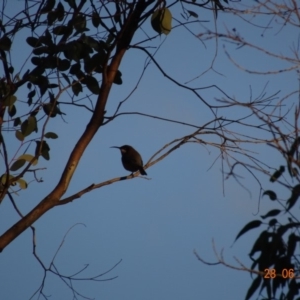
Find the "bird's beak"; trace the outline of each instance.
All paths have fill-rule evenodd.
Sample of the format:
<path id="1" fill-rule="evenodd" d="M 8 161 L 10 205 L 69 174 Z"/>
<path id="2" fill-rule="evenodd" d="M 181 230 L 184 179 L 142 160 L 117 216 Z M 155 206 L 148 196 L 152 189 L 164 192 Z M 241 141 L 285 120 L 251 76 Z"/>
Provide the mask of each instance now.
<path id="1" fill-rule="evenodd" d="M 115 148 L 120 149 L 120 147 L 114 146 L 110 147 L 111 148 Z"/>

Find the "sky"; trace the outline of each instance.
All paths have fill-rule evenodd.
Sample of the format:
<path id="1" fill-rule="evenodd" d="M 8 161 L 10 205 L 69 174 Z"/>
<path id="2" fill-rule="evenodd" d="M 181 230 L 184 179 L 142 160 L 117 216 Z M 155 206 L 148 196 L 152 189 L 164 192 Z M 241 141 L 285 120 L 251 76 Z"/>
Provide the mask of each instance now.
<path id="1" fill-rule="evenodd" d="M 86 194 L 79 199 L 67 205 L 54 208 L 43 216 L 34 224 L 36 231 L 37 253 L 45 264 L 49 265 L 65 237 L 64 243 L 55 257 L 55 265 L 63 275 L 72 275 L 88 265 L 80 277 L 92 277 L 107 271 L 120 262 L 112 271 L 100 278 L 105 279 L 118 278 L 101 282 L 79 281 L 74 283 L 74 288 L 84 296 L 95 299 L 158 299 L 187 300 L 202 299 L 243 299 L 251 283 L 251 276 L 246 272 L 233 270 L 221 265 L 209 266 L 199 262 L 194 254 L 194 250 L 207 262 L 216 262 L 213 244 L 219 254 L 222 249 L 226 262 L 237 266 L 234 256 L 248 266 L 252 263 L 248 256 L 252 245 L 260 230 L 254 230 L 241 238 L 233 245 L 236 235 L 244 225 L 275 207 L 264 197 L 259 204 L 260 189 L 256 181 L 240 167 L 241 181 L 247 190 L 243 188 L 232 178 L 223 182 L 221 163 L 218 150 L 209 146 L 189 143 L 181 147 L 163 160 L 147 169 L 148 177 L 117 182 Z M 262 75 L 250 74 L 234 66 L 225 54 L 225 48 L 235 60 L 246 68 L 257 71 L 271 71 L 291 67 L 285 61 L 264 55 L 258 51 L 244 47 L 240 49 L 222 39 L 206 41 L 205 44 L 181 27 L 175 27 L 167 37 L 163 35 L 146 44 L 152 47 L 161 46 L 155 57 L 165 71 L 182 84 L 200 75 L 210 67 L 217 47 L 217 55 L 214 68 L 189 84 L 193 87 L 203 87 L 215 85 L 222 89 L 231 97 L 244 102 L 259 96 L 266 85 L 267 96 L 279 91 L 279 98 L 298 88 L 298 79 L 295 72 Z M 123 115 L 101 128 L 86 150 L 64 198 L 93 183 L 97 183 L 129 174 L 122 168 L 120 151 L 109 147 L 128 144 L 137 149 L 146 163 L 153 154 L 166 144 L 196 130 L 189 127 L 137 115 Z M 121 112 L 139 112 L 201 125 L 212 119 L 212 114 L 194 94 L 177 86 L 162 75 L 151 62 L 136 90 L 121 108 Z M 80 108 L 62 104 L 60 108 L 67 116 L 51 119 L 46 130 L 58 133 L 59 139 L 49 140 L 51 160 L 47 161 L 40 158 L 38 166 L 47 169 L 38 171 L 38 177 L 43 177 L 43 183 L 36 183 L 28 176 L 29 187 L 16 195 L 15 200 L 20 210 L 25 214 L 55 187 L 71 150 L 82 133 L 92 113 Z M 44 272 L 32 254 L 32 232 L 27 230 L 9 245 L 0 255 L 0 299 L 29 299 L 42 283 Z M 267 31 L 262 26 L 268 26 L 270 19 L 265 16 L 256 16 L 253 20 L 257 26 L 253 26 L 228 13 L 219 12 L 216 24 L 218 31 L 225 32 L 235 28 L 236 32 L 261 48 L 265 47 L 277 54 L 292 56 L 290 46 L 297 43 L 298 32 L 288 25 L 283 29 L 274 21 Z M 107 105 L 107 116 L 112 115 L 120 102 L 131 92 L 142 72 L 146 56 L 140 51 L 132 48 L 125 56 L 120 68 L 123 84 L 113 86 Z M 72 299 L 72 292 L 58 277 L 48 273 L 45 283 L 44 293 L 51 299 Z M 27 34 L 17 36 L 12 47 L 15 69 L 19 69 L 31 50 L 25 42 Z M 260 159 L 275 168 L 284 162 L 279 154 L 266 145 L 257 145 L 248 147 L 257 152 Z M 20 219 L 6 197 L 0 207 L 0 233 Z M 193 9 L 205 23 L 190 24 L 194 33 L 205 33 L 207 29 L 215 30 L 213 11 Z M 223 96 L 214 88 L 202 90 L 201 95 L 208 103 L 216 103 L 215 99 Z M 12 131 L 4 136 L 12 152 L 9 157 L 13 157 L 20 144 Z M 6 12 L 9 17 L 22 9 L 24 1 L 9 1 Z M 249 113 L 244 108 L 223 110 L 220 115 L 231 118 Z M 171 8 L 174 27 L 180 18 L 181 8 L 177 5 Z M 265 190 L 273 187 L 266 176 L 258 175 Z M 155 34 L 148 19 L 143 28 L 150 36 Z M 295 94 L 286 101 L 286 109 L 298 100 Z M 284 197 L 288 197 L 288 191 L 279 187 L 278 192 Z M 133 42 L 146 38 L 140 31 Z M 27 96 L 18 91 L 18 100 L 26 100 Z M 68 102 L 68 95 L 64 94 L 59 102 Z M 245 134 L 253 134 L 253 128 L 241 131 Z M 207 142 L 216 141 L 213 136 L 205 136 Z M 240 4 L 229 1 L 228 7 L 236 7 Z M 0 173 L 4 173 L 4 165 L 0 165 Z M 91 102 L 95 101 L 97 96 L 91 95 Z M 33 145 L 28 151 L 35 152 Z M 25 65 L 20 74 L 26 71 Z"/>

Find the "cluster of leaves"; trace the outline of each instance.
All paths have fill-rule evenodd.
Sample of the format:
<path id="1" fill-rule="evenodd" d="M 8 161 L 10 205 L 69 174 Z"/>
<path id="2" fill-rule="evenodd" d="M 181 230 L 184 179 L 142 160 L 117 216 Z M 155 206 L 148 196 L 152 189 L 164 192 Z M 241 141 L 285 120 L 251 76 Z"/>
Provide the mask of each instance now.
<path id="1" fill-rule="evenodd" d="M 300 290 L 299 272 L 300 268 L 299 254 L 300 238 L 299 230 L 300 226 L 299 220 L 291 213 L 291 209 L 295 207 L 300 195 L 300 184 L 290 187 L 291 193 L 289 198 L 283 205 L 279 200 L 276 193 L 272 190 L 267 190 L 262 194 L 269 197 L 270 201 L 276 201 L 281 205 L 281 209 L 272 209 L 266 214 L 261 216 L 261 220 L 254 220 L 245 225 L 237 235 L 236 240 L 250 230 L 265 225 L 266 229 L 262 231 L 254 243 L 249 255 L 252 261 L 251 270 L 255 270 L 257 274 L 249 288 L 246 295 L 246 300 L 250 299 L 258 289 L 260 295 L 265 291 L 267 296 L 262 296 L 262 299 L 269 299 L 292 300 L 299 294 Z M 297 176 L 298 172 L 299 162 L 292 157 L 298 152 L 299 138 L 296 138 L 290 149 L 286 154 L 286 159 L 290 176 L 299 179 Z M 286 167 L 280 166 L 270 178 L 270 182 L 276 182 L 284 175 Z M 281 214 L 282 218 L 286 214 L 290 215 L 284 223 L 279 219 Z"/>
<path id="2" fill-rule="evenodd" d="M 60 78 L 64 78 L 66 82 L 63 88 L 71 88 L 74 96 L 78 96 L 83 90 L 83 85 L 93 94 L 99 94 L 99 84 L 94 74 L 103 72 L 103 67 L 108 61 L 108 51 L 112 39 L 110 35 L 106 40 L 97 40 L 85 34 L 88 30 L 87 25 L 86 14 L 78 10 L 75 1 L 65 1 L 70 5 L 69 12 L 60 1 L 56 4 L 56 0 L 47 0 L 36 14 L 35 21 L 24 23 L 24 19 L 17 20 L 12 31 L 8 29 L 12 27 L 9 22 L 5 24 L 0 19 L 0 49 L 6 75 L 0 81 L 0 88 L 1 120 L 6 110 L 11 119 L 7 122 L 13 122 L 16 138 L 23 144 L 26 138 L 34 133 L 38 133 L 38 124 L 37 115 L 42 108 L 47 117 L 54 118 L 58 115 L 65 115 L 60 109 L 58 99 L 62 91 L 62 83 Z M 1 177 L 1 191 L 4 185 L 12 185 L 19 182 L 21 188 L 27 187 L 23 179 L 12 176 L 8 171 L 16 171 L 23 167 L 26 161 L 33 165 L 37 163 L 39 154 L 48 161 L 50 148 L 44 138 L 58 138 L 57 134 L 50 132 L 44 134 L 39 138 L 35 138 L 36 145 L 35 156 L 26 153 L 11 162 L 9 168 Z M 33 68 L 26 71 L 20 79 L 19 73 L 14 76 L 14 67 L 6 58 L 10 52 L 13 38 L 15 34 L 26 27 L 31 27 L 31 36 L 27 37 L 26 42 L 32 49 L 32 55 L 31 60 Z M 27 103 L 32 110 L 25 118 L 17 116 L 17 90 L 26 83 L 28 86 Z M 98 28 L 101 21 L 98 13 L 95 9 L 90 17 L 93 27 Z M 122 74 L 118 71 L 113 83 L 122 84 Z M 46 22 L 46 28 L 43 34 L 35 33 L 35 29 L 45 25 Z M 55 74 L 54 81 L 50 82 L 50 74 Z M 46 16 L 46 21 L 38 22 L 42 16 Z M 74 13 L 71 18 L 69 13 L 73 8 Z M 47 101 L 42 97 L 48 92 Z"/>
<path id="3" fill-rule="evenodd" d="M 37 115 L 42 109 L 47 116 L 53 118 L 64 113 L 60 110 L 58 99 L 63 89 L 71 88 L 74 96 L 78 96 L 85 86 L 93 94 L 98 95 L 100 90 L 99 81 L 95 75 L 101 74 L 108 65 L 110 55 L 117 33 L 116 23 L 121 23 L 121 16 L 114 15 L 115 25 L 109 29 L 102 21 L 96 8 L 92 5 L 90 13 L 82 12 L 74 0 L 67 0 L 68 8 L 61 1 L 47 0 L 38 10 L 33 21 L 28 17 L 29 22 L 25 24 L 25 18 L 16 21 L 13 30 L 7 30 L 12 26 L 9 22 L 5 24 L 0 19 L 0 48 L 2 59 L 5 65 L 6 75 L 0 81 L 0 102 L 4 109 L 1 111 L 7 111 L 15 129 L 15 136 L 21 143 L 34 132 L 38 134 L 38 124 Z M 26 42 L 32 49 L 31 61 L 33 68 L 26 71 L 20 79 L 20 74 L 14 75 L 14 68 L 5 55 L 10 53 L 13 36 L 22 29 L 31 27 L 31 36 L 26 37 Z M 22 167 L 26 161 L 31 163 L 36 162 L 40 154 L 48 161 L 50 148 L 44 139 L 58 137 L 53 133 L 49 133 L 36 140 L 35 157 L 29 159 L 19 158 L 12 163 L 10 170 L 15 171 Z M 172 15 L 168 8 L 158 8 L 152 15 L 151 23 L 155 32 L 167 34 L 171 31 Z M 27 84 L 27 103 L 32 109 L 25 119 L 17 116 L 17 98 L 16 93 L 23 84 Z M 96 32 L 102 24 L 106 33 L 99 39 L 96 33 L 88 35 L 89 29 L 87 22 L 91 22 Z M 122 73 L 118 70 L 114 79 L 113 83 L 122 85 Z M 2 176 L 2 182 L 11 177 L 8 170 Z M 47 25 L 42 34 L 35 32 L 35 30 Z M 42 100 L 46 92 L 48 92 L 48 101 Z M 55 74 L 50 82 L 50 74 Z M 61 78 L 66 81 L 62 86 Z M 46 17 L 44 21 L 40 21 L 42 17 Z"/>

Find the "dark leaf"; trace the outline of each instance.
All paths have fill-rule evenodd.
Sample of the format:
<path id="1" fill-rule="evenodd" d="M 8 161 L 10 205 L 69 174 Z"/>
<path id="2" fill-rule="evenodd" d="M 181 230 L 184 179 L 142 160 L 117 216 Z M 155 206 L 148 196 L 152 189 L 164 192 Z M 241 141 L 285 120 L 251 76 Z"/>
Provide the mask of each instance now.
<path id="1" fill-rule="evenodd" d="M 57 11 L 50 11 L 47 16 L 47 22 L 48 26 L 54 25 L 52 24 L 55 22 L 57 18 Z"/>
<path id="2" fill-rule="evenodd" d="M 55 4 L 55 0 L 47 0 L 46 4 L 45 4 L 41 10 L 41 13 L 46 13 L 50 11 L 54 8 Z"/>
<path id="3" fill-rule="evenodd" d="M 10 117 L 13 117 L 16 113 L 16 109 L 15 105 L 13 105 L 9 107 L 8 113 Z"/>
<path id="4" fill-rule="evenodd" d="M 260 217 L 264 219 L 266 218 L 271 217 L 272 217 L 277 215 L 282 211 L 279 209 L 274 209 L 270 211 L 265 215 Z"/>
<path id="5" fill-rule="evenodd" d="M 45 68 L 42 66 L 37 66 L 37 67 L 33 69 L 29 75 L 29 80 L 34 84 L 38 84 L 40 76 L 45 72 Z"/>
<path id="6" fill-rule="evenodd" d="M 49 47 L 47 46 L 43 46 L 41 47 L 36 48 L 33 50 L 33 54 L 37 55 L 48 54 L 49 52 Z"/>
<path id="7" fill-rule="evenodd" d="M 48 29 L 46 30 L 44 35 L 40 37 L 40 42 L 47 46 L 49 46 L 49 47 L 53 45 L 52 37 L 48 30 Z"/>
<path id="8" fill-rule="evenodd" d="M 58 35 L 63 35 L 65 34 L 70 35 L 72 32 L 72 27 L 71 27 L 64 25 L 59 25 L 54 28 L 53 29 L 53 34 Z"/>
<path id="9" fill-rule="evenodd" d="M 262 251 L 267 248 L 267 247 L 269 243 L 269 238 L 273 235 L 267 231 L 263 231 L 259 236 L 255 242 L 249 254 L 250 257 L 252 257 L 256 252 L 261 251 Z"/>
<path id="10" fill-rule="evenodd" d="M 75 29 L 77 32 L 81 32 L 85 31 L 86 25 L 86 20 L 85 16 L 81 15 L 76 16 L 73 20 L 73 25 Z"/>
<path id="11" fill-rule="evenodd" d="M 12 165 L 10 168 L 11 171 L 16 171 L 22 167 L 23 167 L 26 162 L 26 160 L 22 159 L 18 160 L 16 160 Z"/>
<path id="12" fill-rule="evenodd" d="M 259 294 L 261 294 L 264 288 L 265 289 L 267 290 L 267 294 L 270 300 L 272 298 L 271 291 L 270 279 L 264 279 Z"/>
<path id="13" fill-rule="evenodd" d="M 259 227 L 262 223 L 263 222 L 259 220 L 255 220 L 248 223 L 248 224 L 243 227 L 243 228 L 238 234 L 235 240 L 235 241 L 242 235 L 248 231 L 255 228 Z"/>
<path id="14" fill-rule="evenodd" d="M 272 227 L 276 225 L 277 223 L 277 219 L 274 218 L 269 221 L 269 226 Z"/>
<path id="15" fill-rule="evenodd" d="M 21 124 L 21 120 L 20 117 L 17 117 L 14 121 L 14 125 L 13 126 L 15 127 Z"/>
<path id="16" fill-rule="evenodd" d="M 245 299 L 247 300 L 250 299 L 255 292 L 258 288 L 260 285 L 262 279 L 261 275 L 258 275 L 254 281 L 252 283 L 248 291 Z"/>
<path id="17" fill-rule="evenodd" d="M 297 185 L 293 188 L 291 197 L 287 200 L 287 211 L 289 211 L 296 203 L 300 194 L 300 184 Z"/>
<path id="18" fill-rule="evenodd" d="M 64 7 L 61 2 L 59 2 L 56 9 L 57 15 L 57 17 L 58 21 L 62 21 L 64 17 L 65 12 Z"/>
<path id="19" fill-rule="evenodd" d="M 35 48 L 37 47 L 41 47 L 42 45 L 38 38 L 32 37 L 28 37 L 26 40 L 26 41 L 30 46 Z"/>
<path id="20" fill-rule="evenodd" d="M 44 159 L 48 160 L 50 159 L 50 155 L 49 154 L 50 148 L 46 141 L 42 141 L 42 147 L 41 145 L 41 141 L 36 141 L 37 146 L 36 144 L 35 156 L 38 157 L 39 155 L 39 151 L 41 146 L 41 151 L 40 153 Z"/>
<path id="21" fill-rule="evenodd" d="M 31 59 L 32 64 L 36 65 L 34 66 L 38 66 L 42 65 L 43 61 L 43 58 L 37 57 L 38 56 L 33 56 Z"/>
<path id="22" fill-rule="evenodd" d="M 268 190 L 264 192 L 263 195 L 264 197 L 264 195 L 268 195 L 271 201 L 272 200 L 273 201 L 277 199 L 277 197 L 276 193 L 270 190 Z"/>
<path id="23" fill-rule="evenodd" d="M 24 121 L 21 125 L 21 131 L 23 136 L 25 137 L 31 134 L 32 132 L 36 130 L 37 126 L 37 122 L 35 117 L 33 116 L 29 116 L 27 120 Z"/>
<path id="24" fill-rule="evenodd" d="M 189 16 L 191 16 L 195 18 L 198 18 L 198 14 L 193 11 L 189 10 L 186 11 L 191 15 Z"/>
<path id="25" fill-rule="evenodd" d="M 300 287 L 299 286 L 294 278 L 290 281 L 288 292 L 286 298 L 288 300 L 292 300 L 294 299 L 296 295 L 298 295 Z"/>
<path id="26" fill-rule="evenodd" d="M 0 50 L 9 51 L 11 47 L 12 42 L 11 42 L 10 38 L 6 37 L 8 36 L 3 36 L 0 40 Z"/>
<path id="27" fill-rule="evenodd" d="M 66 59 L 58 59 L 58 63 L 57 67 L 59 71 L 65 71 L 69 69 L 70 67 L 70 61 Z"/>
<path id="28" fill-rule="evenodd" d="M 284 166 L 280 166 L 280 168 L 274 172 L 275 173 L 271 176 L 270 180 L 271 182 L 275 182 L 284 172 L 285 171 L 285 167 Z"/>
<path id="29" fill-rule="evenodd" d="M 296 228 L 300 227 L 300 223 L 296 223 L 292 222 L 291 223 L 278 227 L 277 232 L 277 234 L 281 236 L 285 234 L 286 231 L 294 227 Z"/>
<path id="30" fill-rule="evenodd" d="M 56 133 L 52 132 L 48 132 L 45 134 L 45 138 L 56 139 L 58 138 L 58 135 Z"/>
<path id="31" fill-rule="evenodd" d="M 99 94 L 100 89 L 99 86 L 98 82 L 97 81 L 94 77 L 90 76 L 86 76 L 85 81 L 88 89 L 94 94 Z"/>
<path id="32" fill-rule="evenodd" d="M 48 83 L 48 88 L 54 89 L 52 88 L 58 88 L 59 86 L 59 85 L 54 83 L 50 83 L 49 85 Z"/>
<path id="33" fill-rule="evenodd" d="M 67 82 L 70 86 L 70 80 L 66 74 L 62 73 L 61 74 Z"/>
<path id="34" fill-rule="evenodd" d="M 122 83 L 122 77 L 121 79 L 122 73 L 118 70 L 116 73 L 115 77 L 113 82 L 116 84 L 121 85 Z"/>
<path id="35" fill-rule="evenodd" d="M 98 27 L 100 24 L 100 17 L 99 15 L 95 10 L 92 15 L 92 23 L 94 27 L 98 28 Z"/>
<path id="36" fill-rule="evenodd" d="M 15 133 L 16 138 L 20 141 L 22 142 L 24 139 L 24 137 L 22 133 L 21 133 L 18 129 Z"/>
<path id="37" fill-rule="evenodd" d="M 12 74 L 13 74 L 14 70 L 14 69 L 11 65 L 8 69 L 9 73 Z"/>
<path id="38" fill-rule="evenodd" d="M 79 72 L 81 68 L 81 64 L 80 63 L 76 63 L 72 65 L 69 71 L 70 74 L 75 75 Z"/>
<path id="39" fill-rule="evenodd" d="M 72 84 L 72 90 L 75 95 L 78 96 L 79 93 L 82 92 L 82 86 L 79 82 L 74 80 Z"/>

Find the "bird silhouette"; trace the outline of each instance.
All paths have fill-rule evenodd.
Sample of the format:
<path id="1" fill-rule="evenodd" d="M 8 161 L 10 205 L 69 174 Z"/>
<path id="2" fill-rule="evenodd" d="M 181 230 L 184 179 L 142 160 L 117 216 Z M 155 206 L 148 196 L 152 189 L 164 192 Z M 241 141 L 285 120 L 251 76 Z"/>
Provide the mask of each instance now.
<path id="1" fill-rule="evenodd" d="M 139 170 L 142 175 L 147 175 L 147 174 L 143 167 L 143 162 L 140 154 L 132 147 L 128 145 L 125 145 L 120 147 L 114 146 L 110 148 L 116 148 L 120 149 L 122 157 L 121 158 L 123 166 L 126 170 L 131 171 L 132 173 Z"/>

